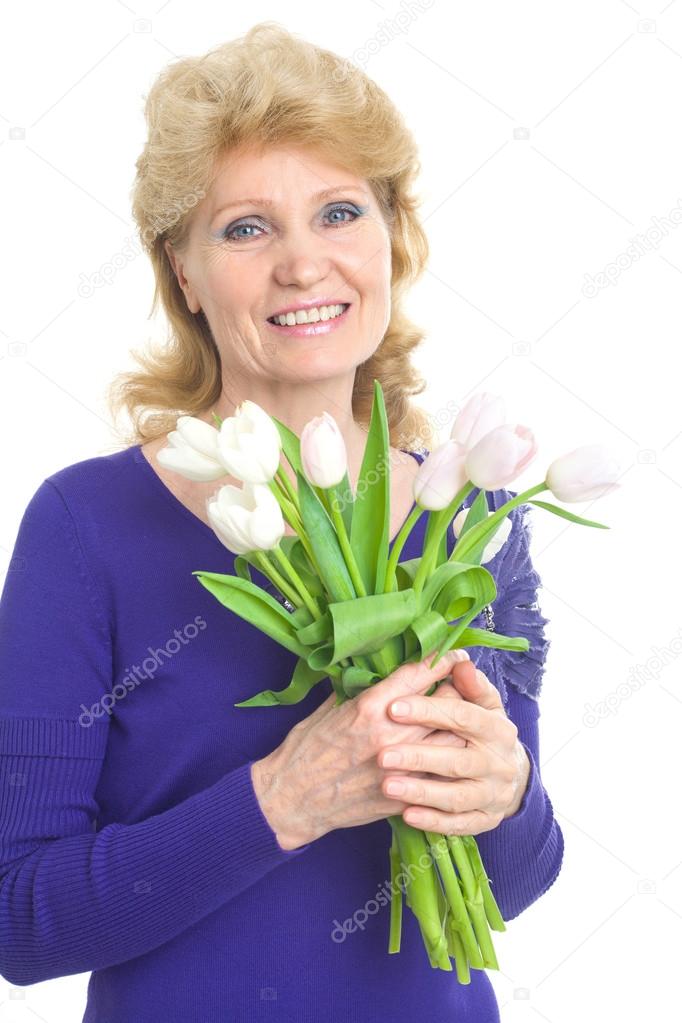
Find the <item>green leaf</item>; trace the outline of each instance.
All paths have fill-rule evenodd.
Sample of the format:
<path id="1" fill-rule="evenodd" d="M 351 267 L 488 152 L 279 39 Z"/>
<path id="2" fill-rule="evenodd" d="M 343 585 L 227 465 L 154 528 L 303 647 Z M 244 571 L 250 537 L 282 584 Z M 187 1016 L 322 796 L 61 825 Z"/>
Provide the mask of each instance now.
<path id="1" fill-rule="evenodd" d="M 427 524 L 425 530 L 422 548 L 422 553 L 429 548 L 432 541 L 432 536 L 439 530 L 443 523 L 443 516 L 444 510 L 428 512 Z M 442 530 L 436 551 L 436 555 L 433 564 L 434 569 L 438 567 L 447 560 L 447 530 Z"/>
<path id="2" fill-rule="evenodd" d="M 460 537 L 464 536 L 469 529 L 487 517 L 489 510 L 485 490 L 481 490 L 471 505 L 468 513 L 465 518 L 463 526 L 460 532 Z"/>
<path id="3" fill-rule="evenodd" d="M 281 546 L 286 538 L 295 541 L 285 548 L 285 553 L 313 597 L 326 597 L 322 583 L 311 564 L 306 551 L 299 537 L 283 537 L 280 542 Z"/>
<path id="4" fill-rule="evenodd" d="M 344 658 L 376 652 L 394 636 L 400 636 L 411 623 L 415 615 L 417 604 L 415 590 L 409 590 L 366 596 L 329 605 L 324 619 L 331 618 L 331 636 L 309 654 L 308 663 L 314 670 L 328 669 Z M 312 625 L 298 636 L 299 640 L 326 635 L 321 627 L 317 633 Z"/>
<path id="5" fill-rule="evenodd" d="M 380 680 L 381 676 L 374 672 L 362 667 L 352 665 L 343 669 L 341 679 L 344 694 L 349 698 L 353 698 L 361 692 L 373 685 L 376 680 Z"/>
<path id="6" fill-rule="evenodd" d="M 463 599 L 467 601 L 471 607 L 478 606 L 477 613 L 496 597 L 496 588 L 493 576 L 485 568 L 463 562 L 448 561 L 437 569 L 428 579 L 419 597 L 419 614 L 433 607 L 446 617 L 455 603 Z"/>
<path id="7" fill-rule="evenodd" d="M 597 528 L 610 529 L 611 527 L 601 523 L 592 520 L 588 520 L 555 505 L 541 500 L 531 499 L 528 503 L 538 506 L 570 521 L 580 524 Z"/>
<path id="8" fill-rule="evenodd" d="M 285 689 L 277 691 L 266 690 L 244 701 L 234 704 L 235 707 L 256 706 L 290 705 L 296 704 L 305 698 L 316 683 L 328 676 L 324 672 L 312 671 L 304 658 L 298 658 L 290 683 Z"/>
<path id="9" fill-rule="evenodd" d="M 298 436 L 283 423 L 272 415 L 270 418 L 274 421 L 279 431 L 282 443 L 282 449 L 285 456 L 290 465 L 295 472 L 302 471 L 302 465 L 300 457 L 300 442 Z"/>
<path id="10" fill-rule="evenodd" d="M 351 600 L 356 594 L 338 540 L 336 532 L 328 514 L 302 472 L 297 472 L 299 500 L 303 525 L 319 569 L 321 580 L 334 601 Z"/>
<path id="11" fill-rule="evenodd" d="M 389 550 L 390 488 L 389 435 L 385 405 L 380 382 L 374 379 L 374 397 L 370 423 L 361 469 L 357 484 L 350 538 L 351 544 L 367 594 L 381 593 L 384 587 Z"/>
<path id="12" fill-rule="evenodd" d="M 460 637 L 458 647 L 482 647 L 524 652 L 529 649 L 529 640 L 525 637 L 511 637 L 485 629 L 471 628 L 466 628 Z"/>
<path id="13" fill-rule="evenodd" d="M 291 615 L 268 593 L 253 583 L 237 576 L 208 572 L 196 571 L 192 573 L 206 589 L 216 597 L 220 603 L 263 632 L 292 652 L 301 657 L 307 657 L 307 650 L 301 646 L 297 638 Z"/>
<path id="14" fill-rule="evenodd" d="M 215 421 L 217 427 L 219 430 L 222 424 L 223 420 L 218 414 L 213 411 L 212 410 L 212 415 Z"/>
<path id="15" fill-rule="evenodd" d="M 235 557 L 234 565 L 237 576 L 252 582 L 249 565 L 251 563 L 248 557 L 249 556 L 239 555 Z M 255 564 L 254 567 L 258 567 Z"/>
<path id="16" fill-rule="evenodd" d="M 343 479 L 337 488 L 337 493 L 343 501 L 341 512 L 348 537 L 350 538 L 352 529 L 352 522 L 355 499 L 355 495 L 349 480 L 348 472 L 346 472 Z"/>

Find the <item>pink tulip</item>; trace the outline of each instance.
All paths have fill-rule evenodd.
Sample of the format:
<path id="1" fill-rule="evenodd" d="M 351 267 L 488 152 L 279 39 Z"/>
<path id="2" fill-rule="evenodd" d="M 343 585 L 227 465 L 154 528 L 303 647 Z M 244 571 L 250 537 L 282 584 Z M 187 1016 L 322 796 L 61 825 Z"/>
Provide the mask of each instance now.
<path id="1" fill-rule="evenodd" d="M 321 416 L 315 417 L 304 426 L 300 439 L 300 452 L 302 465 L 305 476 L 312 485 L 326 489 L 342 482 L 347 470 L 347 453 L 343 436 L 335 420 L 328 412 L 324 411 Z"/>
<path id="2" fill-rule="evenodd" d="M 620 487 L 615 481 L 621 473 L 622 469 L 613 453 L 605 446 L 598 444 L 593 444 L 580 447 L 556 459 L 550 466 L 547 472 L 545 482 L 556 499 L 567 503 L 585 501 L 601 496 Z"/>
<path id="3" fill-rule="evenodd" d="M 476 487 L 486 490 L 496 490 L 504 487 L 518 476 L 528 465 L 537 453 L 537 444 L 531 429 L 522 425 L 504 424 L 495 428 L 480 439 L 468 453 L 466 459 L 466 473 L 468 478 Z"/>
<path id="4" fill-rule="evenodd" d="M 467 481 L 465 469 L 465 449 L 456 441 L 449 439 L 430 453 L 421 464 L 414 478 L 413 493 L 416 503 L 425 510 L 438 511 L 448 506 Z"/>
<path id="5" fill-rule="evenodd" d="M 457 416 L 451 431 L 451 439 L 456 440 L 468 451 L 484 436 L 495 428 L 504 424 L 506 416 L 504 402 L 501 397 L 488 392 L 482 392 L 471 397 Z"/>

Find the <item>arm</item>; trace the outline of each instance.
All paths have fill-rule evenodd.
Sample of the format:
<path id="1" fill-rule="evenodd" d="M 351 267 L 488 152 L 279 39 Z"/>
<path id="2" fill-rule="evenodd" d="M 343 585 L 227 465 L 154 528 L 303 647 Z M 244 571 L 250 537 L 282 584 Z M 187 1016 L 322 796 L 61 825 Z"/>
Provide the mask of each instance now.
<path id="1" fill-rule="evenodd" d="M 98 969 L 129 960 L 162 945 L 306 849 L 283 850 L 262 811 L 252 783 L 251 761 L 230 772 L 210 787 L 159 814 L 132 825 L 112 823 L 95 832 L 99 807 L 94 796 L 106 750 L 108 716 L 84 728 L 77 718 L 81 703 L 89 707 L 111 688 L 111 641 L 107 610 L 83 553 L 72 518 L 56 487 L 46 480 L 34 495 L 24 514 L 0 601 L 0 975 L 13 984 L 26 985 L 61 976 Z"/>
<path id="2" fill-rule="evenodd" d="M 545 620 L 536 601 L 541 580 L 533 566 L 530 554 L 529 505 L 521 505 L 510 513 L 512 529 L 506 544 L 485 566 L 495 578 L 498 594 L 493 604 L 494 631 L 507 635 L 522 635 L 528 638 L 530 646 L 527 652 L 505 651 L 478 647 L 470 651 L 472 659 L 500 691 L 507 715 L 517 725 L 519 742 L 528 760 L 528 777 L 517 809 L 494 829 L 477 835 L 476 839 L 503 918 L 509 920 L 517 916 L 544 894 L 557 878 L 563 862 L 564 839 L 540 775 L 539 762 L 539 695 L 550 641 L 545 636 Z M 494 511 L 518 493 L 509 489 L 488 493 L 489 507 Z M 469 507 L 479 492 L 475 489 L 465 504 Z M 485 628 L 487 622 L 483 614 L 477 626 Z M 454 540 L 449 540 L 449 554 Z"/>
<path id="3" fill-rule="evenodd" d="M 522 744 L 529 759 L 530 769 L 527 785 L 518 811 L 501 822 L 496 828 L 475 837 L 503 918 L 509 920 L 517 916 L 543 895 L 555 881 L 561 869 L 564 849 L 563 834 L 553 814 L 552 804 L 542 782 L 539 768 L 538 705 L 533 699 L 510 688 L 508 692 L 507 714 L 519 729 L 518 739 Z"/>

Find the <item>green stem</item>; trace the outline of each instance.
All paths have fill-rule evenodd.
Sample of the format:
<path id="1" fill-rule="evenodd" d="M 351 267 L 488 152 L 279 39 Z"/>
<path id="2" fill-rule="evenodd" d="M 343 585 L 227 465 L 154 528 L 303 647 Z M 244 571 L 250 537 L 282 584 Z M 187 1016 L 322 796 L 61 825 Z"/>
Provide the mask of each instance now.
<path id="1" fill-rule="evenodd" d="M 484 968 L 499 969 L 497 958 L 494 949 L 483 902 L 483 898 L 481 889 L 475 878 L 466 847 L 460 836 L 454 835 L 447 838 L 450 850 L 462 880 L 466 904 L 483 958 Z"/>
<path id="2" fill-rule="evenodd" d="M 470 963 L 475 968 L 483 968 L 484 963 L 467 910 L 445 836 L 429 831 L 425 831 L 426 837 L 438 866 L 454 921 L 460 935 Z"/>
<path id="3" fill-rule="evenodd" d="M 407 539 L 412 529 L 425 510 L 416 504 L 394 541 L 389 558 L 386 571 L 386 579 L 384 589 L 384 593 L 392 592 L 396 570 L 400 555 Z"/>
<path id="4" fill-rule="evenodd" d="M 460 537 L 451 554 L 449 560 L 454 561 L 462 560 L 470 550 L 477 546 L 481 540 L 495 532 L 500 521 L 515 507 L 526 502 L 528 498 L 549 489 L 544 481 L 543 482 L 520 493 L 474 526 Z"/>
<path id="5" fill-rule="evenodd" d="M 435 521 L 429 523 L 421 561 L 413 585 L 416 593 L 420 594 L 426 577 L 437 555 L 439 543 L 443 534 L 447 529 L 454 514 L 474 487 L 469 480 L 459 491 L 446 507 L 430 514 L 435 517 Z"/>
<path id="6" fill-rule="evenodd" d="M 401 944 L 402 914 L 402 890 L 398 881 L 401 870 L 401 863 L 397 837 L 393 830 L 390 853 L 391 881 L 390 930 L 388 953 L 399 953 Z"/>
<path id="7" fill-rule="evenodd" d="M 455 960 L 455 964 L 458 982 L 462 984 L 469 984 L 471 979 L 470 975 L 469 964 L 465 949 L 460 934 L 452 925 L 449 932 L 451 942 L 452 954 Z"/>
<path id="8" fill-rule="evenodd" d="M 443 931 L 439 909 L 437 872 L 431 862 L 425 869 L 420 864 L 420 856 L 429 854 L 429 847 L 424 832 L 407 824 L 401 815 L 389 818 L 397 838 L 401 859 L 406 876 L 406 896 L 408 904 L 418 920 L 431 965 L 452 972 L 452 965 L 448 956 L 447 939 Z"/>
<path id="9" fill-rule="evenodd" d="M 344 520 L 338 503 L 336 487 L 330 487 L 328 491 L 329 502 L 332 520 L 335 528 L 343 556 L 356 592 L 357 596 L 361 597 L 368 596 L 351 548 Z"/>
<path id="10" fill-rule="evenodd" d="M 299 516 L 300 518 L 300 508 L 297 491 L 284 468 L 280 465 L 278 468 L 276 476 L 280 485 L 288 496 L 291 503 Z"/>
<path id="11" fill-rule="evenodd" d="M 296 590 L 291 587 L 290 585 L 268 558 L 265 551 L 254 552 L 254 559 L 263 574 L 273 582 L 288 599 L 297 607 L 302 603 L 302 599 Z"/>
<path id="12" fill-rule="evenodd" d="M 297 506 L 290 501 L 279 480 L 276 477 L 267 484 L 269 488 L 279 503 L 284 518 L 300 536 L 302 529 L 302 521 Z"/>
<path id="13" fill-rule="evenodd" d="M 285 570 L 293 581 L 303 601 L 315 620 L 320 619 L 322 614 L 318 606 L 310 594 L 298 573 L 286 556 L 279 543 L 273 550 L 275 555 L 282 565 Z"/>
<path id="14" fill-rule="evenodd" d="M 496 931 L 502 932 L 506 931 L 506 926 L 491 889 L 489 880 L 474 836 L 461 836 L 468 853 L 472 868 L 481 889 L 486 916 L 491 928 Z"/>

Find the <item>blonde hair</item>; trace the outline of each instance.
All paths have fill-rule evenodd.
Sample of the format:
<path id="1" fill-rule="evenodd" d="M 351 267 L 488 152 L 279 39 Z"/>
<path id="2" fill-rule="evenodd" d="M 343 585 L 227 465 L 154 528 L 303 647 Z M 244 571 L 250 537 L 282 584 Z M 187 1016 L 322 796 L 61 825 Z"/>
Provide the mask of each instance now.
<path id="1" fill-rule="evenodd" d="M 114 419 L 125 408 L 133 424 L 133 433 L 126 436 L 126 444 L 143 443 L 173 430 L 178 415 L 203 413 L 218 401 L 222 388 L 220 356 L 205 316 L 190 311 L 164 247 L 166 239 L 177 250 L 187 243 L 192 210 L 207 193 L 221 157 L 240 146 L 307 145 L 369 181 L 391 236 L 391 315 L 384 337 L 373 355 L 356 370 L 352 401 L 353 416 L 362 426 L 369 427 L 375 377 L 382 384 L 392 446 L 430 449 L 435 438 L 429 415 L 409 400 L 427 386 L 411 364 L 411 354 L 425 334 L 409 320 L 402 308 L 403 295 L 423 271 L 429 254 L 427 238 L 415 212 L 419 202 L 410 189 L 420 168 L 415 141 L 391 100 L 361 69 L 332 52 L 299 38 L 274 21 L 257 23 L 242 37 L 225 43 L 199 57 L 188 57 L 166 66 L 154 82 L 144 105 L 149 134 L 136 166 L 137 173 L 131 193 L 133 213 L 143 247 L 151 259 L 156 282 L 150 316 L 160 302 L 171 326 L 164 347 L 148 354 L 130 352 L 142 369 L 118 374 L 106 393 Z"/>

